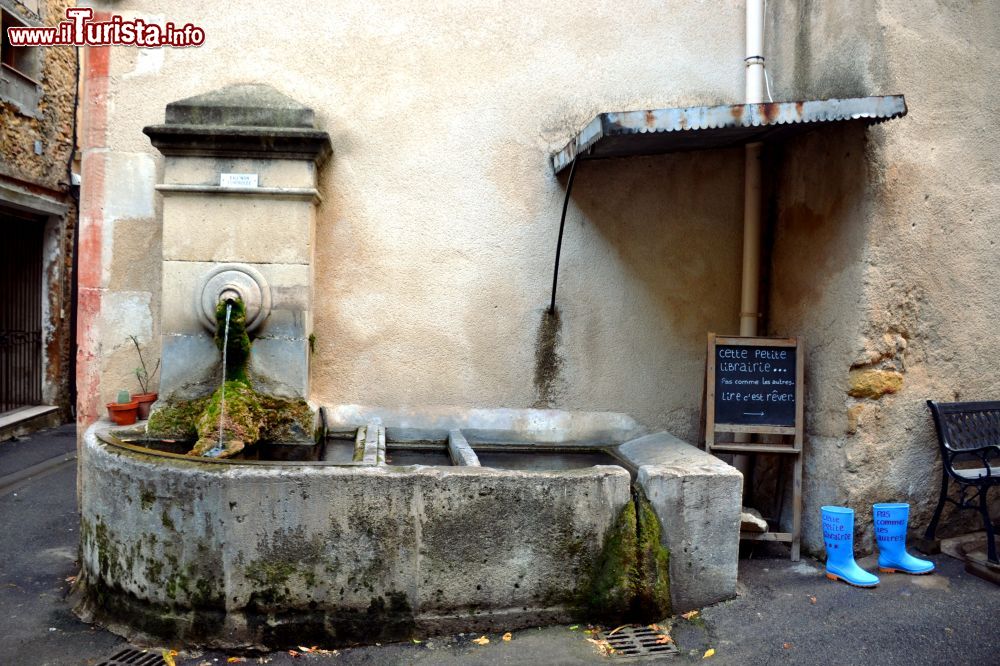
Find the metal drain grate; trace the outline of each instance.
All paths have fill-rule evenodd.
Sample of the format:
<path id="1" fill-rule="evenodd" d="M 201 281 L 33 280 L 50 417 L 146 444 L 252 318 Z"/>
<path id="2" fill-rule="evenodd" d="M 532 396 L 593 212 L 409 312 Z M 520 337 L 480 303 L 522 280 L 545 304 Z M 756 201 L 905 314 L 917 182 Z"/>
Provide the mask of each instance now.
<path id="1" fill-rule="evenodd" d="M 157 652 L 145 651 L 132 648 L 128 648 L 120 651 L 107 660 L 101 662 L 96 666 L 163 666 L 165 663 L 161 654 Z"/>
<path id="2" fill-rule="evenodd" d="M 663 642 L 664 637 L 670 638 L 665 632 L 658 631 L 646 626 L 633 626 L 622 628 L 610 634 L 601 636 L 613 650 L 611 657 L 616 660 L 636 660 L 657 657 L 669 657 L 679 654 L 678 650 L 672 641 Z"/>

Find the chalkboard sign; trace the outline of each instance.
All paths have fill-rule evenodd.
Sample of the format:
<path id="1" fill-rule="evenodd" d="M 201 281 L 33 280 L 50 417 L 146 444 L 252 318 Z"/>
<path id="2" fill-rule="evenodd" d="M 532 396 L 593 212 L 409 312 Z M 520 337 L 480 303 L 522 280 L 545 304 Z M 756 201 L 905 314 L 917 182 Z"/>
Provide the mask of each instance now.
<path id="1" fill-rule="evenodd" d="M 737 337 L 722 337 L 709 333 L 706 369 L 706 444 L 715 444 L 715 433 L 720 432 L 795 435 L 793 448 L 799 449 L 801 445 L 803 406 L 802 392 L 803 374 L 800 340 L 793 338 Z M 740 445 L 739 440 L 727 444 Z"/>
<path id="2" fill-rule="evenodd" d="M 792 505 L 792 531 L 788 532 L 741 533 L 740 539 L 779 541 L 790 543 L 792 561 L 799 560 L 801 529 L 802 454 L 804 425 L 804 364 L 801 338 L 721 337 L 709 332 L 706 362 L 704 440 L 706 451 L 711 454 L 723 453 L 744 455 L 761 453 L 789 455 L 793 456 Z"/>
<path id="3" fill-rule="evenodd" d="M 795 347 L 749 344 L 717 344 L 714 349 L 715 373 L 715 420 L 717 424 L 765 425 L 794 427 L 796 422 L 796 372 L 797 360 Z"/>

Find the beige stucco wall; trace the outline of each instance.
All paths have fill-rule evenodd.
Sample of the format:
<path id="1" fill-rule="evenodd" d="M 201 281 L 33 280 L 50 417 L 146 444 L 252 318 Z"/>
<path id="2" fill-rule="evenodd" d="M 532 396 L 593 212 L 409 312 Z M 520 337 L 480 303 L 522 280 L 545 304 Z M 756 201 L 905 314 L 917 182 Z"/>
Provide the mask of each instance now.
<path id="1" fill-rule="evenodd" d="M 238 22 L 230 11 L 197 11 L 184 2 L 108 3 L 114 14 L 159 16 L 203 26 L 208 38 L 201 48 L 148 50 L 123 47 L 111 49 L 107 147 L 125 177 L 104 180 L 106 202 L 124 201 L 138 210 L 108 211 L 103 252 L 107 287 L 130 309 L 127 316 L 104 314 L 105 350 L 100 356 L 102 400 L 131 379 L 132 355 L 117 342 L 127 324 L 155 341 L 158 325 L 160 226 L 155 181 L 162 162 L 140 129 L 162 121 L 166 103 L 236 82 L 267 82 L 317 111 L 317 125 L 330 133 L 335 154 L 321 173 L 316 239 L 316 352 L 313 358 L 313 397 L 324 402 L 404 407 L 426 405 L 551 407 L 627 411 L 646 423 L 690 438 L 696 434 L 705 331 L 733 331 L 737 318 L 742 162 L 740 152 L 665 157 L 580 167 L 568 220 L 560 283 L 560 372 L 546 394 L 536 386 L 536 350 L 549 291 L 564 181 L 554 178 L 547 157 L 601 110 L 735 102 L 741 90 L 742 9 L 707 4 L 642 2 L 626 7 L 602 4 L 454 3 L 438 6 L 408 3 L 285 3 L 277 17 L 272 6 L 243 5 Z"/>
<path id="2" fill-rule="evenodd" d="M 937 496 L 941 468 L 927 400 L 1000 399 L 1000 365 L 990 350 L 1000 344 L 1000 286 L 998 184 L 995 162 L 1000 135 L 988 110 L 1000 108 L 998 52 L 1000 48 L 1000 17 L 993 2 L 887 1 L 852 3 L 852 13 L 841 12 L 840 3 L 773 2 L 769 33 L 777 36 L 770 54 L 775 96 L 832 97 L 878 93 L 905 93 L 909 115 L 866 132 L 846 130 L 805 137 L 785 147 L 779 155 L 769 317 L 771 334 L 800 334 L 807 340 L 808 437 L 805 478 L 806 543 L 814 549 L 822 548 L 819 507 L 826 502 L 850 506 L 859 513 L 860 549 L 871 549 L 871 503 L 885 501 L 911 501 L 911 529 L 926 527 Z M 876 371 L 901 372 L 902 389 L 877 399 L 850 397 L 853 368 L 855 380 Z M 965 525 L 976 526 L 979 517 L 970 513 Z"/>

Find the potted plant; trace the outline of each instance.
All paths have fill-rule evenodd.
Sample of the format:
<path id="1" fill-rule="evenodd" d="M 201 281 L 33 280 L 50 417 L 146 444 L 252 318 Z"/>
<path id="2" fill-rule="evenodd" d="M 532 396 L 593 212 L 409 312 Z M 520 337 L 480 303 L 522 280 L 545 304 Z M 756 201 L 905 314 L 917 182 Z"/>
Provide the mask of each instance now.
<path id="1" fill-rule="evenodd" d="M 125 390 L 119 390 L 116 401 L 111 403 L 107 403 L 107 407 L 110 419 L 120 426 L 131 425 L 136 422 L 138 407 L 138 403 L 131 399 L 129 392 Z"/>
<path id="2" fill-rule="evenodd" d="M 136 337 L 133 335 L 129 337 L 136 349 L 140 364 L 134 371 L 142 392 L 136 394 L 132 394 L 131 399 L 138 403 L 138 418 L 144 420 L 148 419 L 151 405 L 157 400 L 158 394 L 149 390 L 153 378 L 158 370 L 160 363 L 159 358 L 156 362 L 151 373 L 148 369 Z"/>

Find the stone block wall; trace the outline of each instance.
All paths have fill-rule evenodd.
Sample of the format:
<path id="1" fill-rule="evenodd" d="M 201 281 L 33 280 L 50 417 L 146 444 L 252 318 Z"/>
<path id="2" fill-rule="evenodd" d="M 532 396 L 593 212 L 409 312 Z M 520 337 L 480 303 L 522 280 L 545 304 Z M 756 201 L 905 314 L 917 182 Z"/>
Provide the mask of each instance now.
<path id="1" fill-rule="evenodd" d="M 43 243 L 42 402 L 60 406 L 61 418 L 69 420 L 71 412 L 71 376 L 73 369 L 72 293 L 74 233 L 77 217 L 77 207 L 71 180 L 77 110 L 77 53 L 69 47 L 33 48 L 33 72 L 41 89 L 37 105 L 22 105 L 17 95 L 0 95 L 0 206 L 8 205 L 40 216 L 45 227 Z M 69 0 L 2 0 L 0 7 L 26 25 L 50 25 L 64 17 L 65 8 L 75 4 Z"/>
<path id="2" fill-rule="evenodd" d="M 905 94 L 909 115 L 866 131 L 846 130 L 803 136 L 775 155 L 772 259 L 770 273 L 768 334 L 803 336 L 806 346 L 805 545 L 815 551 L 823 549 L 819 507 L 827 503 L 855 508 L 859 552 L 873 549 L 871 505 L 876 502 L 910 502 L 910 533 L 925 530 L 938 494 L 941 468 L 931 416 L 925 400 L 1000 400 L 1000 374 L 991 350 L 1000 344 L 1000 264 L 997 260 L 1000 229 L 994 161 L 1000 135 L 987 109 L 1000 108 L 999 66 L 992 54 L 1000 44 L 1000 17 L 990 4 L 884 0 L 858 4 L 848 14 L 839 3 L 773 2 L 767 32 L 774 38 L 768 60 L 776 100 L 892 93 Z M 954 521 L 950 506 L 942 523 L 944 535 L 982 525 L 975 513 Z M 993 515 L 1000 513 L 1000 496 L 994 496 Z"/>

